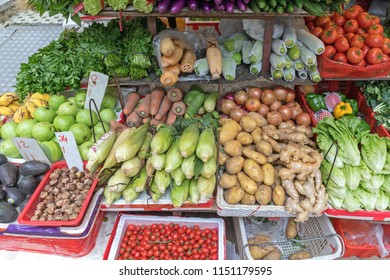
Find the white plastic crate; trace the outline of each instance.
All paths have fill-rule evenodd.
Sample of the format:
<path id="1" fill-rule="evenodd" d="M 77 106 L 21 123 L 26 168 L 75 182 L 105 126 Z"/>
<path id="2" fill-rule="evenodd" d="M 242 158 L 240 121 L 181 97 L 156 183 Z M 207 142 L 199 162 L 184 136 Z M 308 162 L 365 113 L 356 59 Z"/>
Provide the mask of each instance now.
<path id="1" fill-rule="evenodd" d="M 311 260 L 332 260 L 343 256 L 345 249 L 344 243 L 342 239 L 335 231 L 328 217 L 324 215 L 320 217 L 313 217 L 304 223 L 298 223 L 298 230 L 301 240 L 322 237 L 324 238 L 309 241 L 305 241 L 301 243 L 312 256 Z M 242 259 L 250 260 L 254 260 L 249 251 L 249 247 L 244 245 L 248 244 L 248 238 L 255 235 L 247 232 L 243 218 L 233 218 L 234 225 L 239 253 Z M 282 254 L 282 259 L 288 259 L 288 256 L 303 249 L 301 246 L 285 239 L 277 241 L 284 241 L 273 244 L 281 250 Z M 259 226 L 258 235 L 262 232 L 261 226 Z"/>

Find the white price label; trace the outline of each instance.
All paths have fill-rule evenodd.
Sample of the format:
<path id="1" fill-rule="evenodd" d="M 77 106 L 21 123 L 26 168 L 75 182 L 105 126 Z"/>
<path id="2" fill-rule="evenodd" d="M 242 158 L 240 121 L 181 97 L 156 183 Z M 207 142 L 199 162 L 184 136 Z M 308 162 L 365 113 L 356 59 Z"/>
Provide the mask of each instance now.
<path id="1" fill-rule="evenodd" d="M 98 72 L 91 71 L 88 82 L 87 94 L 86 99 L 85 105 L 84 109 L 89 109 L 90 103 L 91 98 L 95 101 L 97 108 L 98 112 L 100 109 L 100 107 L 105 94 L 106 89 L 108 84 L 109 76 L 106 75 Z M 91 105 L 91 109 L 95 111 L 96 113 L 96 109 L 92 101 Z"/>
<path id="2" fill-rule="evenodd" d="M 12 138 L 12 140 L 14 144 L 17 148 L 22 156 L 26 161 L 32 161 L 32 160 L 44 162 L 50 165 L 51 165 L 51 163 L 36 140 L 31 138 L 24 138 L 14 137 L 16 138 Z"/>
<path id="3" fill-rule="evenodd" d="M 68 131 L 69 132 L 56 132 L 55 134 L 62 151 L 66 162 L 69 168 L 75 167 L 82 171 L 84 170 L 83 166 L 83 162 L 76 143 L 73 133 Z"/>

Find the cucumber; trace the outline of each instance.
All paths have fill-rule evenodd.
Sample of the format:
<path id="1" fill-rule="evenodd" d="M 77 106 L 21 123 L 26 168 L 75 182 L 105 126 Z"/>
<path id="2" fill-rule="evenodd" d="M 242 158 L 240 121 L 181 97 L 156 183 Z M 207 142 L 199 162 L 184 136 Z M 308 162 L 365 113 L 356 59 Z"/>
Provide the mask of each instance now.
<path id="1" fill-rule="evenodd" d="M 205 99 L 205 95 L 203 94 L 197 94 L 192 100 L 189 104 L 187 108 L 186 116 L 191 118 L 195 117 L 199 109 L 203 106 Z"/>
<path id="2" fill-rule="evenodd" d="M 261 8 L 265 7 L 266 3 L 266 0 L 255 0 L 256 4 L 259 9 L 263 9 Z M 253 3 L 253 0 L 252 1 Z"/>
<path id="3" fill-rule="evenodd" d="M 291 1 L 287 3 L 286 9 L 287 13 L 293 13 L 294 11 L 294 5 Z"/>
<path id="4" fill-rule="evenodd" d="M 266 4 L 264 8 L 263 7 L 262 11 L 267 12 L 268 12 L 270 8 L 269 4 Z"/>
<path id="5" fill-rule="evenodd" d="M 294 5 L 299 9 L 302 9 L 303 7 L 303 1 L 301 0 L 293 0 Z"/>
<path id="6" fill-rule="evenodd" d="M 284 7 L 287 5 L 287 1 L 285 0 L 277 0 L 278 4 Z"/>
<path id="7" fill-rule="evenodd" d="M 268 11 L 268 13 L 275 13 L 276 12 L 274 8 L 272 6 Z"/>
<path id="8" fill-rule="evenodd" d="M 251 1 L 249 4 L 250 9 L 255 13 L 257 13 L 261 12 L 261 11 L 257 5 L 255 1 Z"/>
<path id="9" fill-rule="evenodd" d="M 275 9 L 276 13 L 284 13 L 285 8 L 283 6 L 279 5 L 277 5 Z"/>
<path id="10" fill-rule="evenodd" d="M 275 7 L 277 4 L 277 0 L 268 0 L 268 5 L 271 7 Z"/>

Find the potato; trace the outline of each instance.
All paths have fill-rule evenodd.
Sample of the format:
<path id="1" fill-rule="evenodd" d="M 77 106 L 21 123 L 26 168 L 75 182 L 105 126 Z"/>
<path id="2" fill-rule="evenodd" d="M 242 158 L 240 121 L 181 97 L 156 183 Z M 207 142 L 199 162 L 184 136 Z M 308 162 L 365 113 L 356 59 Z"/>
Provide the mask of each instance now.
<path id="1" fill-rule="evenodd" d="M 225 153 L 233 157 L 236 156 L 241 156 L 242 154 L 242 145 L 240 141 L 236 140 L 232 140 L 225 143 L 224 148 Z"/>
<path id="2" fill-rule="evenodd" d="M 253 140 L 255 143 L 258 142 L 263 139 L 262 134 L 262 129 L 258 127 L 253 131 L 252 130 L 251 135 L 253 139 Z"/>
<path id="3" fill-rule="evenodd" d="M 252 258 L 257 260 L 262 258 L 274 249 L 274 246 L 249 246 L 249 250 L 252 257 Z M 256 244 L 269 243 L 273 241 L 269 238 L 269 237 L 265 235 L 260 234 L 256 236 L 249 239 L 248 240 L 248 244 Z"/>
<path id="4" fill-rule="evenodd" d="M 292 217 L 288 219 L 287 227 L 286 228 L 286 238 L 288 239 L 292 239 L 296 237 L 298 235 L 297 224 L 294 217 Z"/>
<path id="5" fill-rule="evenodd" d="M 229 121 L 233 120 L 229 118 L 220 118 L 219 121 L 219 126 L 221 126 L 221 127 Z"/>
<path id="6" fill-rule="evenodd" d="M 253 118 L 247 115 L 246 115 L 242 117 L 240 121 L 240 126 L 242 127 L 243 131 L 247 132 L 251 132 L 256 129 L 257 125 L 256 120 Z"/>
<path id="7" fill-rule="evenodd" d="M 224 189 L 229 189 L 237 185 L 238 182 L 237 177 L 236 175 L 231 175 L 227 173 L 224 173 L 220 176 L 219 181 L 219 186 Z"/>
<path id="8" fill-rule="evenodd" d="M 266 156 L 266 157 L 271 156 L 273 152 L 272 147 L 268 142 L 264 140 L 259 140 L 261 141 L 255 142 L 256 146 L 256 150 L 260 153 Z"/>
<path id="9" fill-rule="evenodd" d="M 291 254 L 288 258 L 290 260 L 300 260 L 305 259 L 312 258 L 312 255 L 308 252 L 304 250 Z"/>
<path id="10" fill-rule="evenodd" d="M 234 205 L 238 203 L 244 198 L 245 192 L 241 187 L 237 186 L 234 187 L 229 189 L 225 191 L 224 192 L 224 198 L 226 202 L 227 203 L 233 205 Z"/>
<path id="11" fill-rule="evenodd" d="M 280 260 L 282 256 L 281 251 L 277 248 L 276 248 L 263 257 L 263 260 Z"/>
<path id="12" fill-rule="evenodd" d="M 285 191 L 283 187 L 279 185 L 276 185 L 273 189 L 272 196 L 272 200 L 274 204 L 280 206 L 284 206 L 285 204 L 285 197 L 286 199 Z"/>
<path id="13" fill-rule="evenodd" d="M 257 183 L 262 183 L 263 179 L 263 173 L 261 167 L 254 160 L 250 159 L 246 159 L 244 163 L 243 169 L 246 174 L 253 180 Z"/>
<path id="14" fill-rule="evenodd" d="M 261 205 L 267 205 L 271 202 L 272 196 L 272 191 L 271 187 L 263 184 L 261 185 L 259 185 L 256 192 L 255 193 L 256 201 Z"/>
<path id="15" fill-rule="evenodd" d="M 243 149 L 248 149 L 252 151 L 255 151 L 255 146 L 253 145 L 246 145 L 248 146 L 243 146 Z"/>
<path id="16" fill-rule="evenodd" d="M 253 160 L 258 163 L 258 164 L 263 165 L 267 163 L 267 159 L 264 155 L 253 150 L 249 148 L 245 147 L 243 149 L 243 155 L 248 158 Z"/>
<path id="17" fill-rule="evenodd" d="M 249 114 L 248 112 L 248 116 L 252 117 L 256 122 L 258 127 L 262 127 L 268 125 L 268 123 L 266 119 L 261 115 L 258 113 L 254 112 L 250 112 Z"/>
<path id="18" fill-rule="evenodd" d="M 218 165 L 220 166 L 224 166 L 229 158 L 230 158 L 223 150 L 222 152 L 222 147 L 220 150 L 219 148 L 218 155 Z"/>
<path id="19" fill-rule="evenodd" d="M 227 142 L 235 139 L 239 131 L 241 131 L 241 128 L 239 124 L 233 120 L 230 120 L 224 124 L 221 128 L 219 132 L 219 142 L 222 146 L 223 145 Z"/>
<path id="20" fill-rule="evenodd" d="M 263 174 L 264 178 L 263 179 L 263 183 L 269 186 L 273 185 L 275 181 L 275 172 L 274 168 L 271 164 L 267 163 L 262 166 Z"/>
<path id="21" fill-rule="evenodd" d="M 228 173 L 232 175 L 239 173 L 242 170 L 245 159 L 243 157 L 239 156 L 235 157 L 233 157 L 227 160 L 225 166 Z"/>
<path id="22" fill-rule="evenodd" d="M 240 202 L 241 204 L 248 205 L 252 205 L 256 203 L 256 200 L 254 195 L 249 194 L 245 193 L 243 198 Z"/>
<path id="23" fill-rule="evenodd" d="M 253 138 L 250 133 L 244 132 L 239 132 L 236 138 L 236 140 L 240 141 L 242 145 L 251 145 L 253 142 Z"/>
<path id="24" fill-rule="evenodd" d="M 237 178 L 241 186 L 244 190 L 246 192 L 249 194 L 255 194 L 257 190 L 257 186 L 256 182 L 249 177 L 243 172 L 240 172 L 237 174 Z"/>

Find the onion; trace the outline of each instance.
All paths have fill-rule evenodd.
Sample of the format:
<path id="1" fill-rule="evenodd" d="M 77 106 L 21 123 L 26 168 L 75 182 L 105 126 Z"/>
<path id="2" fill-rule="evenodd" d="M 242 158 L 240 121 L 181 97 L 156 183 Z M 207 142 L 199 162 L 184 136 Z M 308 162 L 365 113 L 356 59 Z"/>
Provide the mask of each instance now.
<path id="1" fill-rule="evenodd" d="M 281 105 L 277 111 L 282 115 L 282 120 L 285 121 L 285 122 L 290 120 L 292 116 L 292 111 L 291 107 L 289 107 L 285 105 L 282 106 Z"/>
<path id="2" fill-rule="evenodd" d="M 310 126 L 311 122 L 311 119 L 309 114 L 304 112 L 300 113 L 300 114 L 296 116 L 296 123 L 299 125 L 306 126 Z"/>
<path id="3" fill-rule="evenodd" d="M 286 104 L 288 107 L 300 107 L 299 103 L 295 102 L 297 101 L 293 101 Z"/>
<path id="4" fill-rule="evenodd" d="M 287 89 L 286 102 L 287 103 L 291 102 L 295 100 L 295 94 L 294 90 L 290 89 Z"/>
<path id="5" fill-rule="evenodd" d="M 222 99 L 220 104 L 221 106 L 221 110 L 223 114 L 229 115 L 231 111 L 237 107 L 234 101 L 233 100 L 223 99 Z"/>
<path id="6" fill-rule="evenodd" d="M 258 112 L 258 113 L 264 117 L 267 115 L 270 110 L 269 106 L 265 105 L 266 104 L 261 104 L 259 109 Z"/>
<path id="7" fill-rule="evenodd" d="M 253 112 L 257 112 L 260 108 L 261 103 L 260 103 L 259 99 L 255 98 L 252 98 L 252 97 L 248 99 L 245 104 L 245 107 L 248 111 Z"/>
<path id="8" fill-rule="evenodd" d="M 220 116 L 220 120 L 221 119 L 229 118 L 229 116 L 224 114 L 221 114 Z"/>
<path id="9" fill-rule="evenodd" d="M 291 107 L 292 115 L 291 117 L 294 121 L 296 118 L 296 116 L 303 112 L 302 108 L 301 107 L 293 106 Z"/>
<path id="10" fill-rule="evenodd" d="M 262 92 L 263 91 L 259 88 L 255 87 L 250 87 L 252 88 L 247 88 L 246 90 L 248 94 L 249 97 L 251 98 L 255 98 L 259 100 L 260 100 Z"/>
<path id="11" fill-rule="evenodd" d="M 282 104 L 280 101 L 276 100 L 270 107 L 270 110 L 273 111 L 277 111 Z"/>
<path id="12" fill-rule="evenodd" d="M 230 100 L 234 100 L 234 92 L 230 92 L 228 93 L 222 98 Z"/>
<path id="13" fill-rule="evenodd" d="M 263 103 L 270 106 L 271 105 L 276 101 L 274 92 L 270 89 L 267 89 L 262 92 L 261 99 L 262 103 Z"/>
<path id="14" fill-rule="evenodd" d="M 237 122 L 239 122 L 244 115 L 246 115 L 246 113 L 243 109 L 239 108 L 237 108 L 233 109 L 230 113 L 230 118 L 236 121 Z"/>
<path id="15" fill-rule="evenodd" d="M 274 112 L 276 111 L 268 113 L 267 118 L 268 123 L 277 127 L 278 126 L 282 123 L 282 115 L 278 112 Z"/>
<path id="16" fill-rule="evenodd" d="M 234 96 L 234 102 L 235 100 L 236 104 L 241 105 L 245 104 L 246 100 L 247 102 L 248 96 L 246 92 L 241 90 L 241 91 L 236 92 Z"/>
<path id="17" fill-rule="evenodd" d="M 281 101 L 285 101 L 286 99 L 287 93 L 287 89 L 285 87 L 281 86 L 276 86 L 278 87 L 275 87 L 273 91 L 274 91 L 275 95 L 277 100 Z"/>

